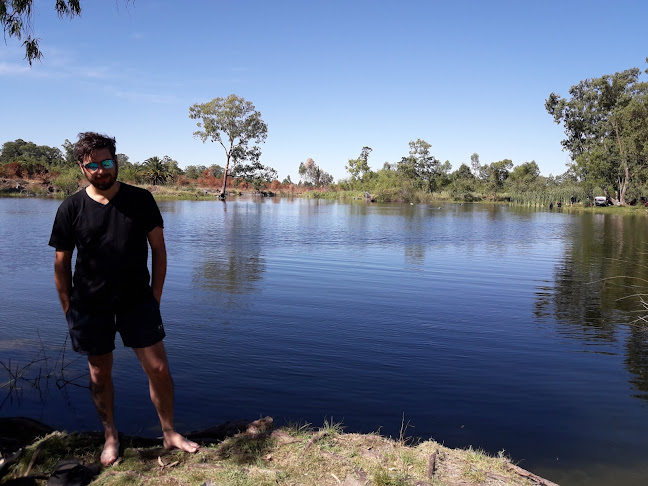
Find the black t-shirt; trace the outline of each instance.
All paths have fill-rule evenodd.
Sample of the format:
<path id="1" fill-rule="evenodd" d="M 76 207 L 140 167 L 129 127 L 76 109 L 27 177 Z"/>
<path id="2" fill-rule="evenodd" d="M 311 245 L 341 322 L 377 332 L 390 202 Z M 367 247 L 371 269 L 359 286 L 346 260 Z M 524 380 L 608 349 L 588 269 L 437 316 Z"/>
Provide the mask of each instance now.
<path id="1" fill-rule="evenodd" d="M 106 205 L 96 202 L 83 190 L 69 197 L 60 205 L 54 223 L 49 245 L 58 250 L 77 251 L 71 298 L 71 304 L 74 308 L 88 312 L 116 312 L 130 308 L 151 296 L 150 277 L 147 265 L 148 255 L 148 233 L 158 226 L 163 227 L 163 219 L 151 192 L 121 182 L 119 190 Z"/>

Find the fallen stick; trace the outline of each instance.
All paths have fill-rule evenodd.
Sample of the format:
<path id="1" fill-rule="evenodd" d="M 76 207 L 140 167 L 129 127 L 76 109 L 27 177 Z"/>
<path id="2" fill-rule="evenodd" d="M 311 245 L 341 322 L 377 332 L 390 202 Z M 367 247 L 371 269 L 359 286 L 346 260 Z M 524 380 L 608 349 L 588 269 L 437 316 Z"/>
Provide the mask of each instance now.
<path id="1" fill-rule="evenodd" d="M 315 443 L 319 440 L 326 436 L 329 433 L 326 429 L 315 434 L 308 442 L 305 446 L 302 452 L 301 456 L 303 457 L 303 456 L 308 449 Z"/>
<path id="2" fill-rule="evenodd" d="M 431 455 L 429 459 L 428 470 L 428 478 L 433 479 L 435 473 L 436 465 L 436 459 L 438 452 L 438 450 Z"/>
<path id="3" fill-rule="evenodd" d="M 25 477 L 29 475 L 37 457 L 39 453 L 40 449 L 37 447 L 33 454 L 28 466 L 28 467 L 24 475 Z"/>
<path id="4" fill-rule="evenodd" d="M 507 464 L 508 469 L 514 472 L 523 477 L 529 478 L 533 481 L 542 485 L 543 486 L 559 486 L 558 484 L 536 475 L 518 466 L 511 464 Z"/>
<path id="5" fill-rule="evenodd" d="M 175 461 L 171 463 L 167 464 L 166 464 L 162 461 L 161 456 L 158 456 L 158 465 L 162 468 L 160 469 L 171 468 L 177 466 L 179 463 L 179 461 Z"/>

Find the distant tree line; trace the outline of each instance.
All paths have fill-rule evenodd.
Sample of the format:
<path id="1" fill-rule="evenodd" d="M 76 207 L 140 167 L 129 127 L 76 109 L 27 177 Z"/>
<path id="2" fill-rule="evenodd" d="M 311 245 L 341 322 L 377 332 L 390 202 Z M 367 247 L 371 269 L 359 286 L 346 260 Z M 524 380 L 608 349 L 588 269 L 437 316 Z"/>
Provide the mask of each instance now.
<path id="1" fill-rule="evenodd" d="M 431 154 L 431 145 L 424 140 L 418 139 L 409 143 L 409 153 L 396 163 L 384 163 L 382 169 L 374 171 L 369 167 L 370 147 L 363 147 L 358 158 L 349 160 L 346 166 L 349 177 L 335 184 L 332 175 L 320 168 L 311 157 L 298 166 L 299 180 L 296 185 L 288 176 L 280 183 L 274 169 L 256 163 L 234 164 L 228 188 L 298 192 L 311 190 L 326 191 L 350 191 L 369 192 L 380 201 L 425 201 L 438 198 L 466 201 L 489 200 L 509 200 L 520 203 L 539 204 L 569 200 L 573 195 L 579 200 L 585 200 L 591 196 L 570 172 L 558 177 L 543 177 L 535 160 L 515 166 L 509 158 L 483 165 L 476 153 L 471 156 L 471 165 L 462 164 L 454 172 L 449 161 L 441 162 Z M 18 140 L 3 143 L 0 152 L 0 178 L 27 178 L 40 177 L 49 181 L 62 192 L 69 194 L 77 190 L 82 175 L 73 154 L 74 144 L 66 139 L 60 148 Z M 131 162 L 129 156 L 118 153 L 120 180 L 137 184 L 189 186 L 193 185 L 216 189 L 222 188 L 225 170 L 221 165 L 189 165 L 182 169 L 177 161 L 168 156 L 152 156 L 141 162 Z"/>
<path id="2" fill-rule="evenodd" d="M 604 194 L 612 203 L 623 205 L 643 201 L 648 194 L 648 83 L 640 79 L 642 72 L 637 68 L 582 81 L 569 90 L 569 99 L 551 92 L 545 103 L 546 110 L 565 130 L 565 138 L 561 143 L 572 158 L 564 174 L 542 176 L 536 161 L 526 161 L 516 166 L 509 158 L 482 164 L 477 153 L 454 170 L 449 160 L 443 162 L 433 155 L 431 144 L 420 138 L 409 142 L 409 152 L 396 162 L 385 162 L 380 170 L 372 170 L 369 164 L 372 147 L 363 146 L 357 159 L 349 159 L 345 167 L 349 176 L 335 184 L 333 176 L 321 168 L 311 157 L 298 165 L 299 182 L 295 185 L 288 176 L 280 183 L 274 168 L 260 164 L 261 146 L 267 136 L 267 126 L 253 104 L 234 94 L 190 107 L 189 116 L 197 121 L 198 130 L 193 135 L 203 141 L 217 142 L 223 150 L 226 165 L 190 165 L 183 169 L 169 156 L 153 156 L 140 163 L 131 162 L 126 154 L 118 154 L 120 175 L 123 180 L 141 184 L 195 185 L 221 189 L 223 198 L 230 178 L 230 187 L 281 190 L 300 192 L 311 190 L 364 192 L 381 201 L 426 201 L 440 198 L 459 201 L 506 200 L 519 204 L 542 205 L 560 202 L 580 201 L 586 204 L 595 196 Z M 0 153 L 0 177 L 46 177 L 67 194 L 76 189 L 81 175 L 73 155 L 74 144 L 66 139 L 60 149 L 19 140 L 3 143 Z"/>
<path id="3" fill-rule="evenodd" d="M 384 200 L 408 200 L 425 199 L 433 192 L 438 197 L 443 193 L 453 199 L 473 200 L 481 198 L 504 199 L 523 204 L 548 204 L 552 202 L 591 201 L 593 196 L 605 195 L 610 202 L 621 205 L 645 202 L 648 195 L 648 82 L 642 80 L 640 68 L 632 68 L 621 72 L 585 80 L 570 88 L 568 99 L 551 92 L 544 106 L 556 123 L 564 125 L 565 139 L 560 143 L 572 158 L 565 173 L 555 176 L 541 177 L 538 165 L 532 160 L 515 166 L 509 158 L 481 165 L 478 154 L 472 154 L 470 166 L 463 162 L 454 172 L 449 161 L 442 163 L 430 153 L 431 145 L 422 139 L 410 142 L 409 154 L 396 163 L 385 162 L 381 170 L 372 171 L 368 164 L 371 147 L 363 147 L 358 158 L 349 160 L 346 167 L 349 177 L 339 183 L 339 188 L 372 191 Z"/>
<path id="4" fill-rule="evenodd" d="M 449 161 L 442 162 L 431 153 L 431 144 L 421 139 L 409 142 L 409 153 L 396 163 L 385 162 L 380 170 L 374 171 L 369 167 L 368 160 L 372 149 L 368 146 L 363 147 L 358 158 L 349 160 L 346 166 L 349 177 L 339 182 L 338 187 L 344 190 L 368 191 L 379 200 L 423 201 L 438 198 L 466 201 L 474 201 L 483 199 L 498 200 L 509 200 L 532 204 L 547 204 L 551 201 L 570 200 L 572 195 L 576 195 L 581 199 L 586 196 L 571 186 L 565 177 L 541 176 L 539 167 L 535 161 L 524 162 L 516 167 L 509 158 L 481 165 L 479 155 L 475 152 L 471 157 L 471 166 L 463 162 L 454 172 Z M 544 197 L 528 197 L 532 194 L 543 194 Z M 523 201 L 518 196 L 522 194 L 526 195 Z M 562 191 L 556 190 L 562 186 Z"/>
<path id="5" fill-rule="evenodd" d="M 62 145 L 62 149 L 18 139 L 14 141 L 5 142 L 0 149 L 0 177 L 9 178 L 30 178 L 39 177 L 50 182 L 61 191 L 67 194 L 75 191 L 82 176 L 73 152 L 74 144 L 66 139 Z M 116 154 L 119 162 L 119 176 L 121 180 L 139 184 L 163 185 L 167 184 L 184 185 L 201 182 L 208 186 L 216 186 L 213 181 L 221 182 L 224 172 L 224 168 L 216 164 L 210 166 L 200 165 L 190 165 L 182 169 L 177 161 L 168 156 L 152 156 L 140 163 L 131 162 L 127 154 Z M 257 174 L 248 172 L 238 171 L 234 175 L 236 187 L 244 182 L 259 191 L 277 177 L 273 169 L 269 169 L 270 175 L 259 179 Z"/>
<path id="6" fill-rule="evenodd" d="M 594 196 L 605 195 L 610 202 L 621 205 L 645 202 L 648 197 L 648 83 L 641 79 L 641 69 L 633 68 L 618 73 L 585 80 L 570 88 L 568 99 L 551 92 L 544 106 L 556 123 L 564 125 L 565 139 L 560 143 L 572 158 L 564 174 L 542 176 L 534 159 L 515 166 L 512 160 L 506 159 L 482 164 L 477 153 L 471 155 L 470 165 L 463 163 L 454 171 L 449 161 L 442 162 L 431 153 L 431 144 L 421 139 L 410 141 L 408 155 L 395 162 L 385 162 L 380 170 L 372 170 L 368 163 L 372 148 L 365 145 L 357 158 L 348 160 L 345 168 L 349 177 L 338 182 L 336 188 L 341 190 L 364 191 L 379 200 L 392 201 L 420 201 L 443 198 L 455 200 L 473 201 L 482 199 L 505 200 L 520 204 L 545 205 L 552 203 L 577 201 L 590 204 Z M 331 183 L 311 158 L 299 165 L 299 173 L 303 183 L 318 187 L 324 181 Z"/>

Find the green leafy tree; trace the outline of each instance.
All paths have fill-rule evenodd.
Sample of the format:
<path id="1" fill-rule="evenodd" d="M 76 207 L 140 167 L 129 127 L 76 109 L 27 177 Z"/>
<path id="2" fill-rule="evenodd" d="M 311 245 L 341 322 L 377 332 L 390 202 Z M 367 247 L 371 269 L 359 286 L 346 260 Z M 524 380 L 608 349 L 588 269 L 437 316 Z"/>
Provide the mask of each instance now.
<path id="1" fill-rule="evenodd" d="M 451 180 L 450 174 L 452 170 L 452 166 L 449 160 L 446 160 L 444 163 L 439 165 L 438 171 L 437 175 L 435 179 L 435 185 L 437 190 L 441 190 L 445 188 L 445 187 L 450 184 Z"/>
<path id="2" fill-rule="evenodd" d="M 75 144 L 66 139 L 62 145 L 63 149 L 63 158 L 64 160 L 63 165 L 66 167 L 77 167 L 77 160 L 74 154 L 74 150 Z"/>
<path id="3" fill-rule="evenodd" d="M 467 181 L 474 185 L 477 179 L 472 170 L 466 163 L 462 163 L 459 168 L 452 172 L 450 176 L 451 181 L 455 181 L 460 180 Z"/>
<path id="4" fill-rule="evenodd" d="M 440 161 L 433 156 L 430 152 L 431 145 L 420 138 L 415 141 L 409 141 L 409 157 L 403 157 L 398 164 L 398 171 L 402 173 L 407 179 L 413 182 L 415 186 L 428 192 L 432 192 L 436 189 L 438 180 L 437 179 L 443 172 Z"/>
<path id="5" fill-rule="evenodd" d="M 479 174 L 480 168 L 480 159 L 478 154 L 474 152 L 471 156 L 471 166 L 473 174 L 473 175 L 477 176 Z"/>
<path id="6" fill-rule="evenodd" d="M 6 142 L 2 145 L 2 149 L 0 151 L 0 163 L 8 163 L 17 161 L 23 154 L 23 149 L 26 145 L 32 142 L 26 142 L 22 139 L 18 139 L 11 142 Z"/>
<path id="7" fill-rule="evenodd" d="M 486 165 L 481 166 L 480 171 L 480 176 L 489 190 L 493 193 L 493 197 L 495 197 L 496 193 L 503 189 L 505 181 L 509 178 L 510 171 L 513 167 L 513 162 L 509 159 L 503 159 L 503 160 Z"/>
<path id="8" fill-rule="evenodd" d="M 451 174 L 451 180 L 469 180 L 474 181 L 475 177 L 472 172 L 470 167 L 463 162 L 460 167 Z"/>
<path id="9" fill-rule="evenodd" d="M 63 165 L 64 161 L 62 153 L 58 148 L 45 145 L 37 145 L 32 142 L 27 142 L 21 139 L 4 143 L 0 152 L 0 164 L 13 164 L 14 170 L 9 171 L 16 175 L 19 173 L 23 176 L 31 177 L 37 174 L 44 175 L 48 173 L 51 169 L 60 169 Z"/>
<path id="10" fill-rule="evenodd" d="M 218 179 L 219 178 L 223 177 L 225 170 L 223 167 L 217 164 L 212 164 L 208 169 L 213 177 Z"/>
<path id="11" fill-rule="evenodd" d="M 403 200 L 403 195 L 407 193 L 407 186 L 410 185 L 410 181 L 406 180 L 402 173 L 396 169 L 397 164 L 391 164 L 386 161 L 380 170 L 370 173 L 370 177 L 365 177 L 365 181 L 363 181 L 363 189 L 373 195 L 377 200 L 382 202 Z"/>
<path id="12" fill-rule="evenodd" d="M 207 170 L 207 167 L 203 165 L 190 165 L 185 168 L 185 176 L 190 179 L 195 179 L 193 180 L 200 178 L 205 170 Z"/>
<path id="13" fill-rule="evenodd" d="M 648 120 L 648 83 L 639 81 L 640 71 L 637 67 L 613 74 L 585 80 L 570 88 L 570 98 L 564 98 L 552 92 L 545 104 L 546 111 L 553 116 L 556 123 L 564 125 L 566 138 L 561 142 L 564 149 L 570 154 L 575 171 L 580 179 L 594 185 L 599 184 L 610 199 L 619 204 L 626 204 L 626 194 L 632 181 L 643 183 L 637 176 L 644 176 L 643 169 L 648 161 L 648 149 L 646 140 Z M 614 196 L 610 196 L 610 187 L 614 192 Z"/>
<path id="14" fill-rule="evenodd" d="M 267 134 L 267 126 L 261 117 L 261 113 L 257 111 L 252 103 L 232 93 L 226 98 L 216 98 L 206 103 L 192 105 L 189 110 L 189 118 L 200 120 L 196 125 L 202 129 L 194 132 L 194 136 L 200 138 L 204 143 L 208 140 L 220 143 L 225 153 L 226 161 L 224 170 L 221 197 L 225 198 L 227 180 L 231 163 L 233 172 L 241 170 L 239 166 L 245 163 L 254 164 L 259 161 L 261 154 L 259 144 L 265 141 Z"/>
<path id="15" fill-rule="evenodd" d="M 143 164 L 132 163 L 126 155 L 122 154 L 117 154 L 119 166 L 119 175 L 121 180 L 130 181 L 137 183 L 145 182 L 148 178 Z"/>
<path id="16" fill-rule="evenodd" d="M 451 173 L 449 177 L 450 181 L 450 191 L 455 198 L 463 197 L 466 198 L 465 194 L 471 193 L 475 190 L 476 182 L 476 178 L 467 164 L 463 163 L 458 169 Z"/>
<path id="17" fill-rule="evenodd" d="M 165 166 L 166 172 L 166 182 L 171 182 L 176 183 L 180 175 L 183 175 L 184 171 L 180 168 L 178 162 L 170 157 L 165 155 L 162 160 L 162 164 Z"/>
<path id="18" fill-rule="evenodd" d="M 370 168 L 368 164 L 368 160 L 369 156 L 372 151 L 373 150 L 369 147 L 366 146 L 362 148 L 360 155 L 357 159 L 349 159 L 348 163 L 345 168 L 351 177 L 352 181 L 362 180 L 366 174 L 370 173 Z"/>
<path id="19" fill-rule="evenodd" d="M 44 145 L 37 145 L 32 142 L 27 142 L 21 139 L 4 143 L 0 152 L 0 163 L 17 162 L 22 162 L 36 164 L 41 164 L 46 166 L 61 165 L 63 161 L 63 156 L 60 149 Z"/>
<path id="20" fill-rule="evenodd" d="M 320 187 L 329 185 L 333 183 L 333 176 L 323 170 L 316 164 L 312 158 L 308 158 L 305 162 L 300 163 L 298 170 L 300 178 L 305 184 L 320 188 Z"/>
<path id="21" fill-rule="evenodd" d="M 510 173 L 508 178 L 508 182 L 522 186 L 534 183 L 540 175 L 540 171 L 539 167 L 535 161 L 529 161 L 514 167 Z"/>
<path id="22" fill-rule="evenodd" d="M 546 187 L 546 180 L 540 176 L 540 169 L 535 161 L 529 161 L 514 167 L 506 180 L 505 185 L 509 192 L 518 193 L 527 193 L 530 191 L 542 192 Z"/>
<path id="23" fill-rule="evenodd" d="M 397 164 L 393 164 L 387 161 L 383 163 L 383 165 L 382 170 L 389 171 L 393 171 L 397 169 Z"/>
<path id="24" fill-rule="evenodd" d="M 258 161 L 251 164 L 240 165 L 237 170 L 232 176 L 243 180 L 252 185 L 257 192 L 261 192 L 267 183 L 270 183 L 277 178 L 277 173 L 275 169 L 268 166 L 264 166 Z"/>

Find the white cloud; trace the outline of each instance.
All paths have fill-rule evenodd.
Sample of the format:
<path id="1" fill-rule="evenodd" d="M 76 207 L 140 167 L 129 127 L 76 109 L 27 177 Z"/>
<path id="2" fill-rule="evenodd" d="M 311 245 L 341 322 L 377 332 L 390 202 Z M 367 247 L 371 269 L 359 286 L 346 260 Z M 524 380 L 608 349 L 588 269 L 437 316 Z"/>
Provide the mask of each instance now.
<path id="1" fill-rule="evenodd" d="M 89 68 L 83 68 L 79 69 L 77 73 L 73 75 L 78 76 L 85 78 L 98 79 L 103 79 L 108 78 L 111 70 L 105 67 L 91 67 Z"/>
<path id="2" fill-rule="evenodd" d="M 111 87 L 105 87 L 105 90 L 112 95 L 116 97 L 143 103 L 166 104 L 174 104 L 178 101 L 175 96 L 155 94 L 156 93 L 149 93 L 133 91 L 126 91 Z"/>
<path id="3" fill-rule="evenodd" d="M 12 63 L 0 62 L 0 76 L 15 76 L 28 75 L 32 73 L 31 69 L 28 64 L 22 65 L 24 64 Z"/>

